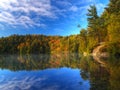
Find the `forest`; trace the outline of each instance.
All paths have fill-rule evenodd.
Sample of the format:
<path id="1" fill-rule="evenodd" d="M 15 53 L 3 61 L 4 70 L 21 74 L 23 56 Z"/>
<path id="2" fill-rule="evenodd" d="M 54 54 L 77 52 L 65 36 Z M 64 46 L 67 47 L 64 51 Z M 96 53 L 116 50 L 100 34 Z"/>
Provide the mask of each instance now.
<path id="1" fill-rule="evenodd" d="M 18 53 L 23 54 L 33 54 L 31 53 L 38 54 L 53 53 L 68 52 L 79 52 L 78 50 L 80 42 L 78 41 L 80 41 L 80 37 L 79 35 L 75 35 L 67 37 L 66 35 L 66 37 L 58 36 L 53 36 L 37 35 L 24 35 L 26 36 L 20 35 L 13 35 L 8 37 L 2 38 L 0 40 L 0 51 L 1 55 L 3 53 L 9 53 L 14 54 Z"/>
<path id="2" fill-rule="evenodd" d="M 89 54 L 90 53 L 92 53 L 93 49 L 99 45 L 102 44 L 106 45 L 101 49 L 101 52 L 108 52 L 113 55 L 120 55 L 120 0 L 110 0 L 109 4 L 108 5 L 105 9 L 103 13 L 99 16 L 97 12 L 97 9 L 95 5 L 91 5 L 89 9 L 88 8 L 88 13 L 85 15 L 87 15 L 88 27 L 84 29 L 84 28 L 81 29 L 79 34 L 78 35 L 62 36 L 54 36 L 36 35 L 12 35 L 8 37 L 4 37 L 0 38 L 0 54 L 8 53 L 13 54 L 18 54 L 16 53 L 25 54 L 29 54 L 33 53 L 38 54 L 44 53 L 42 54 L 49 53 L 55 53 L 68 52 L 73 53 L 71 52 L 79 53 L 83 54 L 85 52 Z"/>

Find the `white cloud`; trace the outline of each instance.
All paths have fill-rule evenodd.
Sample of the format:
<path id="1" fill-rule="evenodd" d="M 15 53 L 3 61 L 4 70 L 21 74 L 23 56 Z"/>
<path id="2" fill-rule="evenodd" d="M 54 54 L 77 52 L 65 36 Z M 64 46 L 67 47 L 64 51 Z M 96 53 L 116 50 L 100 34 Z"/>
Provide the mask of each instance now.
<path id="1" fill-rule="evenodd" d="M 0 12 L 0 22 L 8 23 L 11 24 L 15 22 L 15 20 L 14 16 L 10 13 L 6 12 L 2 12 L 1 14 Z"/>
<path id="2" fill-rule="evenodd" d="M 40 27 L 45 26 L 44 24 L 39 21 L 43 16 L 44 17 L 51 18 L 55 18 L 56 16 L 52 10 L 54 8 L 51 5 L 51 4 L 50 0 L 0 0 L 0 23 L 4 23 L 9 25 L 12 26 L 12 25 L 15 26 L 19 25 L 22 26 L 27 27 L 31 27 L 35 25 Z M 33 13 L 35 15 L 34 19 L 32 18 L 33 14 L 32 16 Z M 36 21 L 37 19 L 38 21 Z"/>

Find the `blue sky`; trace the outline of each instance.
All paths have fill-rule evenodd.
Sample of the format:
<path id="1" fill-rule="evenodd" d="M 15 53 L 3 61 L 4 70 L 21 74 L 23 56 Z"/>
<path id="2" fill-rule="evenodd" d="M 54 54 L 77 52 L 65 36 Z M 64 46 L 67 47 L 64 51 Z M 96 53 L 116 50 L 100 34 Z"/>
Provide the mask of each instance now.
<path id="1" fill-rule="evenodd" d="M 74 34 L 78 34 L 80 30 L 81 29 L 76 26 L 79 24 L 81 25 L 81 28 L 86 28 L 87 26 L 86 14 L 89 7 L 89 6 L 94 4 L 97 6 L 98 14 L 100 15 L 109 2 L 109 0 L 0 0 L 0 37 L 3 36 L 8 36 L 14 34 L 35 34 L 54 35 L 60 35 L 64 36 Z"/>

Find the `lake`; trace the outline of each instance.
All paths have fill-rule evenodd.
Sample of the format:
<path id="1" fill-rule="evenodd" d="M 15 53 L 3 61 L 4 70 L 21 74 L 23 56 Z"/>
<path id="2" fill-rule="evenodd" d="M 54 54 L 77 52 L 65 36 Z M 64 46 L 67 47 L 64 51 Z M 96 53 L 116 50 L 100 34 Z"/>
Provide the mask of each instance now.
<path id="1" fill-rule="evenodd" d="M 71 54 L 56 54 L 48 55 L 50 54 L 44 55 L 22 55 L 24 56 L 18 55 L 0 55 L 0 90 L 120 90 L 120 59 L 119 59 L 112 57 L 108 59 L 101 59 L 102 62 L 104 62 L 104 65 L 103 65 L 99 63 L 91 57 L 82 57 L 82 56 L 78 54 L 73 53 Z"/>

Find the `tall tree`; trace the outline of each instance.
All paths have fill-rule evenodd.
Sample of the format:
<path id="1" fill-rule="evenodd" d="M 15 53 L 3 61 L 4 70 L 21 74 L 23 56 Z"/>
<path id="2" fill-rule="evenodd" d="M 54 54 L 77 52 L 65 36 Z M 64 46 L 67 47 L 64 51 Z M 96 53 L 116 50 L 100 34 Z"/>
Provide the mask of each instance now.
<path id="1" fill-rule="evenodd" d="M 95 5 L 91 5 L 90 8 L 89 10 L 88 8 L 88 15 L 87 13 L 88 19 L 87 17 L 88 22 L 88 26 L 89 30 L 88 32 L 89 36 L 95 38 L 93 39 L 97 39 L 98 42 L 102 41 L 100 39 L 100 28 L 99 27 L 100 23 L 100 19 L 98 15 L 97 14 L 97 10 Z"/>
<path id="2" fill-rule="evenodd" d="M 106 7 L 106 11 L 108 14 L 109 19 L 107 21 L 108 23 L 107 28 L 108 36 L 107 34 L 108 38 L 108 45 L 109 49 L 108 47 L 110 53 L 111 52 L 112 54 L 116 54 L 120 55 L 120 0 L 110 0 L 110 2 L 107 8 Z"/>
<path id="3" fill-rule="evenodd" d="M 95 27 L 94 26 L 96 23 L 95 22 L 98 18 L 96 6 L 95 5 L 91 5 L 90 8 L 89 10 L 88 8 L 88 14 L 87 12 L 88 19 L 87 17 L 88 23 L 88 27 L 93 28 L 94 30 Z"/>

